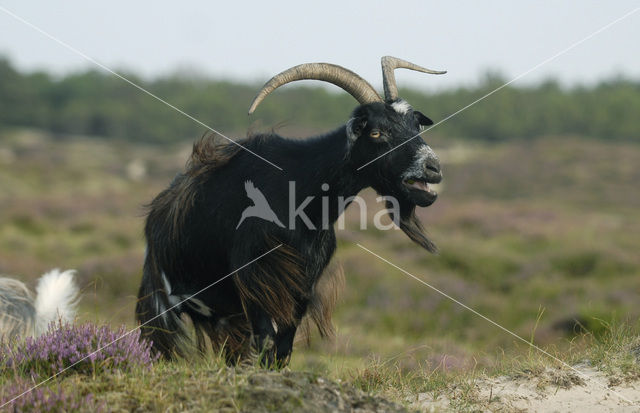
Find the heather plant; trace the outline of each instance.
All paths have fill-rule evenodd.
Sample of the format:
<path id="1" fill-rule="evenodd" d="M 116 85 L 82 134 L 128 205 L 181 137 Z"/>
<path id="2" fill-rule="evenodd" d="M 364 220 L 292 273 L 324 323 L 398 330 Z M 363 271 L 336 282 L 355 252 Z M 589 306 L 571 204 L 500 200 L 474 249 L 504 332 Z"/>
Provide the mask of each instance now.
<path id="1" fill-rule="evenodd" d="M 117 370 L 128 371 L 137 368 L 150 369 L 156 357 L 151 354 L 149 342 L 140 339 L 139 329 L 129 334 L 124 326 L 116 331 L 106 326 L 100 326 L 90 323 L 78 325 L 60 323 L 51 325 L 46 333 L 36 338 L 27 338 L 23 341 L 16 341 L 3 344 L 2 355 L 0 359 L 0 365 L 3 371 L 21 372 L 34 377 L 50 376 L 65 370 L 71 372 L 90 374 L 94 375 L 101 372 Z"/>
<path id="2" fill-rule="evenodd" d="M 3 388 L 0 392 L 0 405 L 8 411 L 25 412 L 74 412 L 87 411 L 98 412 L 103 410 L 102 404 L 97 403 L 92 393 L 90 393 L 83 397 L 76 394 L 70 394 L 66 393 L 60 388 L 54 389 L 42 387 L 31 390 L 32 384 L 20 381 Z"/>

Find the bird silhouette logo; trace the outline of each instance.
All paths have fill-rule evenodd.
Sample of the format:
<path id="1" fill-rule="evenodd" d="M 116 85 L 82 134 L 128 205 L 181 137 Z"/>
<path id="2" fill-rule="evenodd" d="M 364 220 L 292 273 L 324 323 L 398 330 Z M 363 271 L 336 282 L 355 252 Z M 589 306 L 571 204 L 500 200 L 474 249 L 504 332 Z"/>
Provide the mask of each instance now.
<path id="1" fill-rule="evenodd" d="M 245 188 L 247 195 L 247 197 L 253 201 L 253 205 L 248 207 L 243 211 L 239 222 L 236 227 L 237 230 L 239 227 L 246 218 L 255 217 L 274 223 L 283 228 L 285 227 L 271 208 L 267 200 L 261 191 L 255 187 L 252 181 L 245 181 Z"/>

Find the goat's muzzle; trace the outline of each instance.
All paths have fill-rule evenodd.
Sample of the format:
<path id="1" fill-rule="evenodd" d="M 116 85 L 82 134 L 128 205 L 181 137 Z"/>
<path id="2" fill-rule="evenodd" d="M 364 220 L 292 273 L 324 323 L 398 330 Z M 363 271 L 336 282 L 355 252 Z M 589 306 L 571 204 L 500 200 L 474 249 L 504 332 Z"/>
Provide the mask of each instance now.
<path id="1" fill-rule="evenodd" d="M 413 162 L 402 175 L 402 183 L 410 200 L 417 205 L 423 207 L 431 205 L 437 198 L 437 192 L 428 184 L 437 184 L 441 182 L 443 177 L 440 165 L 439 159 L 429 146 L 425 145 L 419 149 Z"/>

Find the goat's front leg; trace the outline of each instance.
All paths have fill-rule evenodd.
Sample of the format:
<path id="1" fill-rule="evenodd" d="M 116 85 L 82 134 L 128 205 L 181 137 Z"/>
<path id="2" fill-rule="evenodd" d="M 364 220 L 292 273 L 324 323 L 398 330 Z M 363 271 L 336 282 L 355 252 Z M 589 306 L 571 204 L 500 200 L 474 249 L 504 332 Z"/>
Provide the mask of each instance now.
<path id="1" fill-rule="evenodd" d="M 273 367 L 274 363 L 275 343 L 276 333 L 269 314 L 261 308 L 256 305 L 251 305 L 247 312 L 250 320 L 253 334 L 253 344 L 255 349 L 259 355 L 261 365 L 265 367 Z"/>
<path id="2" fill-rule="evenodd" d="M 283 367 L 287 365 L 289 362 L 290 357 L 292 353 L 294 340 L 297 329 L 297 325 L 285 327 L 278 331 L 276 335 L 275 342 L 275 346 L 276 352 L 275 356 L 278 364 Z"/>
<path id="3" fill-rule="evenodd" d="M 308 306 L 308 299 L 301 299 L 298 303 L 295 317 L 296 321 L 294 325 L 278 326 L 278 331 L 275 338 L 276 358 L 279 365 L 283 367 L 288 364 L 292 353 L 295 335 L 302 318 L 306 311 Z"/>

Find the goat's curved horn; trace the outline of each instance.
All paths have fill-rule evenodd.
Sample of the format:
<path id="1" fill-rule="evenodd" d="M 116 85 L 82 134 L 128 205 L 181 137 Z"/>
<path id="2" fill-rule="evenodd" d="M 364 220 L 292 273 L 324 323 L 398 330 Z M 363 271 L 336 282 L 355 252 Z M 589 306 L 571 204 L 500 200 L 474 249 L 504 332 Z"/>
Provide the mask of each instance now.
<path id="1" fill-rule="evenodd" d="M 388 100 L 396 100 L 398 97 L 398 92 L 395 79 L 394 69 L 399 68 L 404 68 L 430 74 L 445 74 L 447 71 L 438 71 L 425 68 L 401 59 L 389 56 L 384 56 L 381 60 L 383 75 L 383 81 L 385 97 Z"/>
<path id="2" fill-rule="evenodd" d="M 350 94 L 361 104 L 376 102 L 382 102 L 382 99 L 371 85 L 365 80 L 355 73 L 343 67 L 327 63 L 307 63 L 298 65 L 284 71 L 273 77 L 266 83 L 253 100 L 248 113 L 252 114 L 257 107 L 267 95 L 280 86 L 295 81 L 308 79 L 325 81 L 333 84 L 341 88 Z"/>

